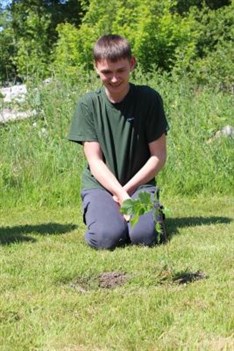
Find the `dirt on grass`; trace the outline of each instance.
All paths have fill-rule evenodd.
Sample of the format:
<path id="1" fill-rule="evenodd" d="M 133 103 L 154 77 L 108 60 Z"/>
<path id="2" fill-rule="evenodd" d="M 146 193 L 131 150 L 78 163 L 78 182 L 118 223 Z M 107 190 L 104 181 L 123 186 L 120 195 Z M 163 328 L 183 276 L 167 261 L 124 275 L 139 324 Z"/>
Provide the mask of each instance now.
<path id="1" fill-rule="evenodd" d="M 100 274 L 96 277 L 79 277 L 69 284 L 69 286 L 73 288 L 79 292 L 84 293 L 98 288 L 107 289 L 113 289 L 123 285 L 126 283 L 128 278 L 126 273 L 120 272 L 105 272 Z"/>
<path id="2" fill-rule="evenodd" d="M 85 293 L 89 291 L 96 290 L 100 288 L 103 289 L 114 289 L 118 287 L 123 286 L 129 279 L 129 275 L 123 272 L 114 271 L 112 272 L 105 272 L 101 273 L 97 276 L 91 277 L 79 277 L 72 281 L 69 285 L 69 287 L 73 288 L 77 291 L 81 293 Z M 176 273 L 169 270 L 163 270 L 159 276 L 159 280 L 154 283 L 157 284 L 174 284 L 185 285 L 207 278 L 207 276 L 204 272 L 200 271 L 193 272 L 189 271 L 177 272 Z"/>
<path id="3" fill-rule="evenodd" d="M 116 287 L 124 285 L 127 280 L 127 276 L 125 273 L 117 272 L 107 272 L 99 275 L 99 287 L 107 289 L 111 289 Z"/>

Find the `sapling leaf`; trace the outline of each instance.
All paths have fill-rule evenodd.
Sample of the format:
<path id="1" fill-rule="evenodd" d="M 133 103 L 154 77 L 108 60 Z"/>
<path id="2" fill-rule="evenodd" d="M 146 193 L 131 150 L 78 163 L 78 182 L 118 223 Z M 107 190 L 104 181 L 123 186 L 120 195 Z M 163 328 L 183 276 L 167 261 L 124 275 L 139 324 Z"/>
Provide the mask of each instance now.
<path id="1" fill-rule="evenodd" d="M 120 211 L 122 214 L 130 215 L 131 217 L 130 222 L 132 226 L 136 225 L 139 220 L 139 217 L 150 211 L 152 208 L 151 198 L 149 193 L 143 192 L 142 192 L 138 195 L 138 199 L 128 199 L 123 202 L 121 206 Z"/>
<path id="2" fill-rule="evenodd" d="M 151 197 L 149 193 L 145 192 L 140 192 L 138 196 L 139 201 L 143 204 L 147 205 L 151 204 Z"/>
<path id="3" fill-rule="evenodd" d="M 144 208 L 141 207 L 138 212 L 139 216 L 143 215 L 145 212 Z"/>
<path id="4" fill-rule="evenodd" d="M 120 209 L 121 213 L 125 214 L 130 215 L 130 222 L 131 226 L 135 226 L 139 220 L 140 216 L 141 216 L 150 211 L 151 211 L 155 222 L 155 229 L 158 234 L 158 242 L 161 242 L 161 238 L 163 235 L 163 222 L 162 224 L 164 213 L 164 209 L 160 204 L 157 197 L 153 199 L 149 193 L 145 192 L 140 192 L 137 199 L 128 199 L 124 201 Z"/>
<path id="5" fill-rule="evenodd" d="M 155 228 L 158 234 L 160 235 L 162 230 L 159 222 L 156 222 Z"/>
<path id="6" fill-rule="evenodd" d="M 132 216 L 130 220 L 130 223 L 133 228 L 137 223 L 139 219 L 139 216 Z"/>
<path id="7" fill-rule="evenodd" d="M 122 204 L 120 208 L 120 212 L 123 214 L 131 215 L 134 214 L 133 207 L 133 201 L 132 199 L 128 199 L 126 200 L 122 203 Z"/>

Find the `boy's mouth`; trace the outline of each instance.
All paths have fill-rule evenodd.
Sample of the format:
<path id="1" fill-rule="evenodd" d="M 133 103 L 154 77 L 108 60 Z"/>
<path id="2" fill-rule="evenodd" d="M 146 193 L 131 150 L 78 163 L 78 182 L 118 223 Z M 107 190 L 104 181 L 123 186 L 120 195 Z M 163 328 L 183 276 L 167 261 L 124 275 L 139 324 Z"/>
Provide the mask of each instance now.
<path id="1" fill-rule="evenodd" d="M 109 83 L 110 86 L 114 88 L 115 88 L 119 87 L 122 83 L 123 82 L 120 82 L 116 83 Z"/>

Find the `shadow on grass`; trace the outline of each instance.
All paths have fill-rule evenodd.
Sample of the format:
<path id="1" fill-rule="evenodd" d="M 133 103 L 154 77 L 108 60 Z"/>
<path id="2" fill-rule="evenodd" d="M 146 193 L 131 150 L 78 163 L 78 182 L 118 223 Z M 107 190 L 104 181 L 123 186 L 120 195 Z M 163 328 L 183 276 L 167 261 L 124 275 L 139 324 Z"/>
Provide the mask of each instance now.
<path id="1" fill-rule="evenodd" d="M 23 225 L 8 227 L 0 227 L 0 244 L 4 245 L 26 241 L 31 242 L 35 242 L 36 240 L 35 238 L 28 236 L 28 234 L 45 235 L 59 235 L 67 233 L 77 228 L 77 226 L 73 224 L 65 224 L 55 223 L 47 223 L 32 225 Z"/>
<path id="2" fill-rule="evenodd" d="M 192 217 L 172 218 L 166 218 L 166 226 L 168 234 L 169 240 L 174 235 L 179 234 L 179 230 L 180 228 L 189 227 L 194 227 L 204 225 L 226 224 L 227 224 L 231 223 L 232 219 L 228 217 L 211 216 L 209 217 Z"/>

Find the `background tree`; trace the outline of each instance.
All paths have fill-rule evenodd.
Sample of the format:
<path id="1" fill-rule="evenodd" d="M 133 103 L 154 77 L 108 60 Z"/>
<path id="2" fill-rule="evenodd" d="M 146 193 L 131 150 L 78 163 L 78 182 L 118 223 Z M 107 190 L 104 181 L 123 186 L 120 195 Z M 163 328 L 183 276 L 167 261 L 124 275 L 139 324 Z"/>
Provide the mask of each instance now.
<path id="1" fill-rule="evenodd" d="M 233 15 L 234 11 L 234 2 L 228 6 L 225 6 L 216 10 L 210 11 L 205 8 L 195 16 L 199 15 L 197 25 L 199 34 L 196 45 L 196 55 L 193 59 L 188 68 L 190 75 L 197 79 L 201 83 L 206 83 L 215 82 L 220 86 L 232 89 L 232 85 L 234 82 L 234 60 L 233 62 L 234 52 L 233 40 L 234 34 L 234 19 Z"/>
<path id="2" fill-rule="evenodd" d="M 5 13 L 8 12 L 10 20 L 8 26 L 11 30 L 11 42 L 14 42 L 14 53 L 11 57 L 11 61 L 16 65 L 18 74 L 25 76 L 31 75 L 36 73 L 41 77 L 45 76 L 48 70 L 48 66 L 52 58 L 51 54 L 52 48 L 57 40 L 58 36 L 56 28 L 59 23 L 71 23 L 75 26 L 79 26 L 81 21 L 82 13 L 81 1 L 75 0 L 69 0 L 65 1 L 59 0 L 13 0 L 7 8 L 1 12 Z M 2 71 L 3 78 L 7 79 L 4 73 L 6 69 L 5 61 L 1 60 Z M 9 32 L 5 30 L 5 26 L 0 40 L 5 40 Z"/>
<path id="3" fill-rule="evenodd" d="M 191 73 L 196 76 L 203 75 L 201 81 L 205 82 L 204 76 L 207 72 L 207 79 L 211 72 L 225 82 L 233 80 L 230 68 L 233 64 L 231 59 L 233 30 L 233 0 L 153 0 L 109 0 L 108 4 L 103 0 L 13 0 L 7 9 L 1 9 L 0 19 L 2 23 L 0 34 L 1 54 L 0 61 L 0 74 L 3 80 L 13 76 L 17 73 L 25 77 L 37 74 L 40 79 L 51 73 L 51 70 L 68 74 L 71 78 L 84 70 L 89 70 L 92 66 L 92 44 L 101 35 L 107 33 L 118 33 L 128 38 L 131 43 L 139 64 L 145 72 L 156 68 L 179 74 Z M 223 66 L 223 57 L 227 58 Z M 204 68 L 210 66 L 209 70 Z"/>
<path id="4" fill-rule="evenodd" d="M 1 7 L 0 8 L 0 81 L 4 82 L 5 81 L 9 81 L 10 79 L 14 79 L 15 73 L 16 68 L 13 62 L 13 58 L 16 52 L 15 47 L 15 42 L 13 32 L 11 25 L 10 14 L 8 10 Z"/>
<path id="5" fill-rule="evenodd" d="M 75 66 L 89 67 L 92 61 L 91 56 L 91 50 L 93 42 L 101 35 L 105 33 L 118 33 L 127 37 L 132 44 L 134 53 L 137 56 L 139 64 L 146 70 L 155 65 L 163 69 L 169 69 L 173 62 L 176 48 L 181 47 L 186 48 L 193 39 L 191 34 L 194 27 L 194 20 L 190 17 L 182 17 L 177 13 L 173 12 L 172 9 L 175 5 L 177 1 L 166 0 L 162 2 L 159 0 L 153 2 L 150 0 L 110 0 L 107 7 L 105 1 L 91 0 L 88 9 L 82 20 L 82 23 L 77 33 L 76 42 L 70 52 L 71 56 L 77 57 L 77 61 L 73 61 L 66 58 L 68 62 L 72 61 Z M 68 41 L 71 42 L 66 25 L 59 27 L 59 39 L 56 46 L 55 57 L 56 62 L 59 62 L 63 45 Z"/>
<path id="6" fill-rule="evenodd" d="M 176 5 L 175 8 L 180 14 L 183 14 L 189 11 L 191 7 L 195 7 L 199 9 L 202 9 L 204 6 L 205 5 L 210 9 L 214 10 L 222 7 L 231 4 L 232 0 L 178 0 Z"/>
<path id="7" fill-rule="evenodd" d="M 86 69 L 90 69 L 92 64 L 92 44 L 101 35 L 107 33 L 118 33 L 127 37 L 132 44 L 134 53 L 137 57 L 139 64 L 145 72 L 156 68 L 181 75 L 189 73 L 201 82 L 208 83 L 213 76 L 216 82 L 232 85 L 233 77 L 231 71 L 233 67 L 232 55 L 233 19 L 233 2 L 227 1 L 211 1 L 190 0 L 186 2 L 182 0 L 167 0 L 163 1 L 157 0 L 153 1 L 147 0 L 109 0 L 108 8 L 103 0 L 90 0 L 81 24 L 79 28 L 65 24 L 58 26 L 59 37 L 54 52 L 54 60 L 57 70 L 76 72 Z M 224 56 L 227 58 L 224 66 Z"/>

